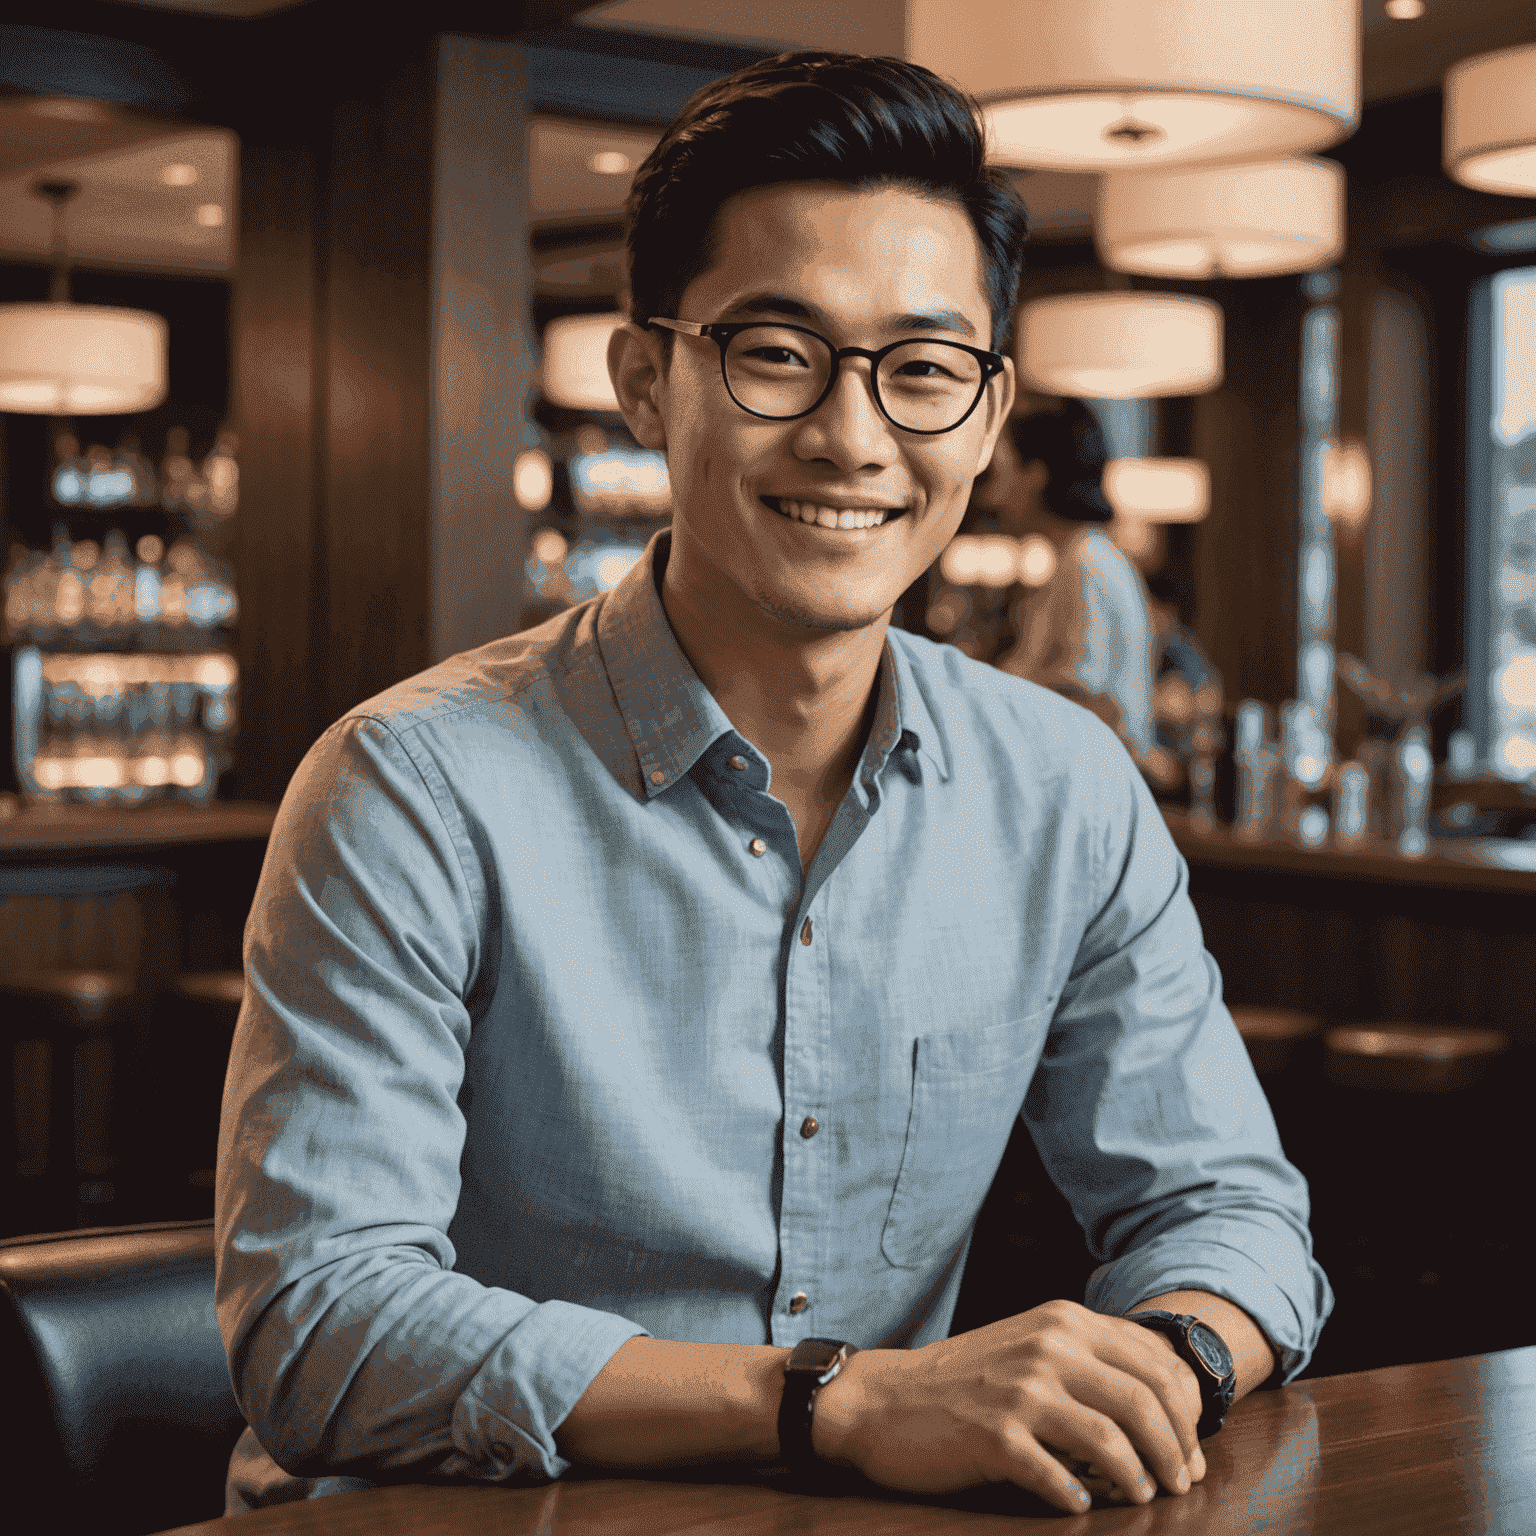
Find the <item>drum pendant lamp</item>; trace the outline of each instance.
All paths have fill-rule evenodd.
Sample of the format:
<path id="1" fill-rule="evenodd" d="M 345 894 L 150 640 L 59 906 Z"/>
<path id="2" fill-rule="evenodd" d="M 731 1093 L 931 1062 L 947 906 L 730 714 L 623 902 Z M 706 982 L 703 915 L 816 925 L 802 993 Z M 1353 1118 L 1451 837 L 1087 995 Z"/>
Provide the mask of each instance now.
<path id="1" fill-rule="evenodd" d="M 1033 388 L 1052 394 L 1111 399 L 1197 394 L 1217 388 L 1223 377 L 1221 308 L 1214 302 L 1201 298 L 1142 292 L 1123 291 L 1075 293 L 1035 300 L 1022 307 L 1018 327 L 1018 364 L 1024 380 Z"/>
<path id="2" fill-rule="evenodd" d="M 1444 80 L 1443 136 L 1443 165 L 1450 177 L 1475 189 L 1510 195 L 1536 196 L 1536 43 L 1464 59 L 1449 69 Z"/>
<path id="3" fill-rule="evenodd" d="M 1202 460 L 1185 458 L 1113 459 L 1106 464 L 1103 477 L 1103 491 L 1117 518 L 1158 523 L 1189 523 L 1204 519 L 1210 507 L 1210 476 L 1208 466 Z"/>
<path id="4" fill-rule="evenodd" d="M 1332 160 L 1302 158 L 1241 165 L 1202 166 L 1106 175 L 1102 181 L 1094 232 L 1101 259 L 1112 269 L 1169 278 L 1260 277 L 1319 269 L 1337 261 L 1344 251 L 1344 170 Z"/>
<path id="5" fill-rule="evenodd" d="M 63 227 L 65 205 L 78 189 L 70 182 L 45 182 L 33 188 L 54 207 L 54 278 L 49 302 L 0 305 L 0 411 L 44 415 L 105 415 L 146 411 L 161 403 L 167 394 L 167 324 L 161 315 L 142 310 L 70 303 L 68 296 L 68 269 Z"/>
<path id="6" fill-rule="evenodd" d="M 968 89 L 984 106 L 992 157 L 1000 163 L 1078 171 L 1142 169 L 1185 163 L 1256 160 L 1316 151 L 1347 136 L 1359 122 L 1361 95 L 1360 0 L 1000 0 L 908 0 L 907 57 Z"/>

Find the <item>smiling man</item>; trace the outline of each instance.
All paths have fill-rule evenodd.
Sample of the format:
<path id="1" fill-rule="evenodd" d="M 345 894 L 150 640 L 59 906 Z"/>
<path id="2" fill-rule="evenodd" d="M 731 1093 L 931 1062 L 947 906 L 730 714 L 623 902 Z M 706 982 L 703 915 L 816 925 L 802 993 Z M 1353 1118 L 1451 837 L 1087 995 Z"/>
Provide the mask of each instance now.
<path id="1" fill-rule="evenodd" d="M 1305 1185 L 1282 1153 L 1185 893 L 1185 870 L 1132 763 L 1108 728 L 1074 703 L 887 627 L 895 600 L 952 537 L 1013 401 L 1007 337 L 1025 235 L 1023 207 L 985 159 L 974 105 L 928 72 L 896 60 L 802 53 L 755 66 L 697 96 L 637 176 L 629 210 L 632 322 L 615 333 L 609 367 L 630 430 L 668 456 L 673 524 L 615 591 L 530 632 L 447 662 L 354 710 L 315 745 L 285 799 L 246 937 L 247 995 L 226 1090 L 219 1172 L 219 1313 L 248 1430 L 231 1462 L 231 1509 L 401 1477 L 552 1478 L 574 1463 L 618 1469 L 730 1460 L 846 1465 L 899 1490 L 939 1491 L 1008 1480 L 1074 1511 L 1100 1479 L 1135 1501 L 1188 1490 L 1233 1397 L 1303 1369 L 1332 1299 L 1310 1252 Z M 1082 1302 L 1068 1298 L 946 1338 L 977 1212 L 1020 1114 L 1102 1261 Z"/>

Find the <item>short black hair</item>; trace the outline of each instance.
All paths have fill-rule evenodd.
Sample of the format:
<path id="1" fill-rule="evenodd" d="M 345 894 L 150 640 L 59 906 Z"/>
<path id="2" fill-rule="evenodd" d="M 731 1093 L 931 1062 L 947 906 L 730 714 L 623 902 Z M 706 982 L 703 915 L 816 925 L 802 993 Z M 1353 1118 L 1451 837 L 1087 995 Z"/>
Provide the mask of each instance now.
<path id="1" fill-rule="evenodd" d="M 1027 211 L 1006 175 L 985 164 L 985 138 L 976 104 L 966 93 L 921 66 L 892 57 L 801 50 L 756 63 L 705 87 L 693 96 L 635 175 L 625 213 L 631 319 L 642 324 L 654 315 L 675 318 L 682 293 L 709 266 L 714 218 L 730 196 L 758 187 L 798 181 L 831 181 L 860 189 L 892 184 L 964 207 L 978 236 L 992 321 L 991 347 L 1002 350 L 1010 327 L 1028 231 Z"/>
<path id="2" fill-rule="evenodd" d="M 1049 476 L 1041 496 L 1048 509 L 1065 520 L 1088 523 L 1106 523 L 1112 520 L 1113 511 L 1102 491 L 1103 472 L 1109 456 L 1103 427 L 1091 407 L 1079 399 L 1064 396 L 1055 407 L 1010 417 L 1008 431 L 1021 465 L 1040 460 L 1046 467 Z"/>

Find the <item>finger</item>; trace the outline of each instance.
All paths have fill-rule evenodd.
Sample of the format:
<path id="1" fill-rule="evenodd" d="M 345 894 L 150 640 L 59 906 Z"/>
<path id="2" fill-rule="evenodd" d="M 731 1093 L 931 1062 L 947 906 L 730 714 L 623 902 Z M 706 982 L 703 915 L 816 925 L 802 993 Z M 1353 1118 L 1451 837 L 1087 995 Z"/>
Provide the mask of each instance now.
<path id="1" fill-rule="evenodd" d="M 1045 1445 L 1067 1452 L 1111 1480 L 1133 1502 L 1146 1503 L 1156 1496 L 1156 1485 L 1129 1438 L 1113 1418 L 1078 1401 L 1067 1399 L 1040 1416 L 1031 1427 L 1036 1438 Z"/>
<path id="2" fill-rule="evenodd" d="M 1197 1430 L 1202 1408 L 1199 1385 L 1191 1368 L 1176 1356 L 1164 1337 L 1131 1322 L 1108 1333 L 1094 1351 L 1099 1359 L 1132 1376 L 1156 1394 L 1179 1441 L 1186 1465 L 1198 1450 Z M 1122 1319 L 1105 1319 L 1120 1324 Z"/>
<path id="3" fill-rule="evenodd" d="M 1087 1472 L 1087 1464 L 1077 1459 L 1071 1465 L 1020 1427 L 1016 1433 L 1005 1437 L 1004 1448 L 1008 1458 L 1006 1476 L 1012 1483 L 1033 1493 L 1062 1510 L 1071 1513 L 1079 1513 L 1089 1509 L 1093 1495 L 1072 1469 L 1075 1465 Z"/>
<path id="4" fill-rule="evenodd" d="M 1186 1493 L 1191 1485 L 1189 1455 L 1162 1398 L 1150 1385 L 1124 1370 L 1111 1370 L 1075 1379 L 1070 1386 L 1077 1401 L 1113 1423 L 1123 1433 L 1145 1467 L 1172 1493 Z"/>

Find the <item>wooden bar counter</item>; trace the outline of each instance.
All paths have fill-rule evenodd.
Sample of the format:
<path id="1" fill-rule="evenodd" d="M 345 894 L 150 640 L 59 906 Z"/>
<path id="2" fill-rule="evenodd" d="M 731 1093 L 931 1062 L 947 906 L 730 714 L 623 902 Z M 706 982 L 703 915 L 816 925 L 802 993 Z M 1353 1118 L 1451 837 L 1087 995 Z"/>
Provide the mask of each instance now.
<path id="1" fill-rule="evenodd" d="M 1506 838 L 1433 841 L 1426 856 L 1412 860 L 1378 838 L 1353 849 L 1299 846 L 1279 839 L 1245 843 L 1224 826 L 1198 831 L 1178 812 L 1163 812 L 1190 870 L 1190 892 L 1231 1003 L 1306 1010 L 1343 1023 L 1372 1019 L 1491 1025 L 1526 1047 L 1536 1042 L 1536 843 Z"/>
<path id="2" fill-rule="evenodd" d="M 647 1536 L 794 1533 L 798 1536 L 982 1536 L 986 1533 L 1053 1531 L 1066 1536 L 1157 1536 L 1173 1532 L 1207 1536 L 1428 1536 L 1528 1536 L 1536 1527 L 1536 1347 L 1488 1355 L 1307 1381 L 1251 1396 L 1238 1406 L 1219 1435 L 1205 1443 L 1208 1477 L 1183 1498 L 1161 1495 L 1145 1507 L 1104 1507 L 1076 1517 L 1057 1513 L 1029 1495 L 1004 1487 L 943 1499 L 912 1500 L 858 1484 L 825 1495 L 792 1492 L 781 1475 L 715 1472 L 663 1478 L 573 1477 L 554 1485 L 527 1488 L 403 1485 L 332 1496 L 180 1528 L 178 1536 L 527 1536 Z"/>

